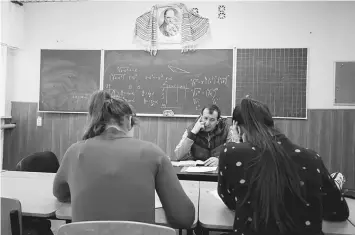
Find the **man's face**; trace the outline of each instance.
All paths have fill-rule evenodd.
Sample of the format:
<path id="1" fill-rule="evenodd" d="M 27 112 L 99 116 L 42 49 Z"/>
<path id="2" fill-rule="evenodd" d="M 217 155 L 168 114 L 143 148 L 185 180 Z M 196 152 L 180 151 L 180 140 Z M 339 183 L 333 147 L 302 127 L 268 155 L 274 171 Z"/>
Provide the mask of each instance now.
<path id="1" fill-rule="evenodd" d="M 205 126 L 204 131 L 208 132 L 214 130 L 214 129 L 218 123 L 218 113 L 217 111 L 213 111 L 213 113 L 211 114 L 209 109 L 205 108 L 202 113 L 202 117 L 201 119 L 205 124 Z"/>
<path id="2" fill-rule="evenodd" d="M 174 23 L 175 15 L 173 10 L 168 10 L 167 12 L 166 10 L 165 21 L 168 25 L 169 24 Z"/>

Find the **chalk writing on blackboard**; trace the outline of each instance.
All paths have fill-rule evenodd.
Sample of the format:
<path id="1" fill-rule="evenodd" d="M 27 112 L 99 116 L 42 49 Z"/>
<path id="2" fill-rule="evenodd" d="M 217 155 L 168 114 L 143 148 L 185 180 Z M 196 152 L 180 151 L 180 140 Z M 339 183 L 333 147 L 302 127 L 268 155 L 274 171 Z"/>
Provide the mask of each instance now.
<path id="1" fill-rule="evenodd" d="M 104 78 L 103 82 L 104 88 L 110 92 L 114 97 L 119 97 L 125 99 L 134 106 L 138 114 L 157 115 L 164 115 L 164 111 L 171 110 L 174 116 L 187 115 L 198 115 L 202 107 L 209 104 L 217 104 L 221 109 L 222 115 L 230 115 L 232 104 L 233 68 L 233 49 L 202 49 L 193 53 L 183 54 L 178 50 L 161 50 L 157 56 L 153 57 L 144 52 L 135 50 L 123 50 L 105 51 Z"/>
<path id="2" fill-rule="evenodd" d="M 116 71 L 115 71 L 109 75 L 109 81 L 105 85 L 105 89 L 110 92 L 111 96 L 115 98 L 122 98 L 134 105 L 137 99 L 142 99 L 144 105 L 154 107 L 160 107 L 161 109 L 178 108 L 183 108 L 178 105 L 187 101 L 193 103 L 198 111 L 202 108 L 200 102 L 202 97 L 210 98 L 212 104 L 217 104 L 220 95 L 220 87 L 227 87 L 230 83 L 232 77 L 231 75 L 223 76 L 201 76 L 201 74 L 192 75 L 190 79 L 184 80 L 186 84 L 179 84 L 170 76 L 162 73 L 158 74 L 151 74 L 143 76 L 142 77 L 145 82 L 150 81 L 159 84 L 159 91 L 155 90 L 153 91 L 148 88 L 144 88 L 141 83 L 142 79 L 137 79 L 139 72 L 140 72 L 138 68 L 130 67 L 117 67 Z M 179 73 L 184 73 L 189 74 L 189 72 L 181 69 L 170 66 L 168 66 L 172 71 L 172 68 Z M 112 87 L 118 87 L 113 85 L 117 80 L 120 81 L 120 89 L 115 89 Z"/>
<path id="3" fill-rule="evenodd" d="M 99 89 L 100 79 L 100 64 L 101 52 L 97 50 L 41 50 L 40 90 L 39 105 L 39 111 L 52 112 L 86 112 L 88 101 L 92 92 Z"/>

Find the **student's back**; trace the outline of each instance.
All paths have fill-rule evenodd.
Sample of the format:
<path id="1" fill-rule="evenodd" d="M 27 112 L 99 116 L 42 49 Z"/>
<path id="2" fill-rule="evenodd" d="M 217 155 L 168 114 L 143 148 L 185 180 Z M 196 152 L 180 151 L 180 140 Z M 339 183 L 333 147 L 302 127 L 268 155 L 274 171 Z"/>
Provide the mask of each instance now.
<path id="1" fill-rule="evenodd" d="M 340 221 L 346 220 L 349 215 L 347 204 L 324 165 L 322 160 L 316 152 L 295 145 L 276 129 L 270 112 L 267 106 L 257 101 L 249 99 L 243 99 L 240 105 L 233 110 L 233 129 L 243 136 L 243 143 L 228 143 L 220 153 L 219 168 L 218 192 L 221 198 L 227 206 L 235 211 L 235 218 L 233 226 L 235 234 L 264 235 L 268 234 L 279 235 L 309 235 L 322 234 L 322 219 Z"/>
<path id="2" fill-rule="evenodd" d="M 183 190 L 168 158 L 161 149 L 154 144 L 134 138 L 125 131 L 124 124 L 119 127 L 106 125 L 99 135 L 92 136 L 88 131 L 85 139 L 74 144 L 67 150 L 55 179 L 54 186 L 54 194 L 58 199 L 63 201 L 71 198 L 72 206 L 72 221 L 115 220 L 124 220 L 155 223 L 155 188 L 160 198 L 170 223 L 177 227 L 190 227 L 194 220 L 194 206 Z M 130 122 L 126 130 L 131 130 L 130 126 L 133 126 L 132 117 L 129 117 Z"/>
<path id="3" fill-rule="evenodd" d="M 286 232 L 289 235 L 306 235 L 321 234 L 322 228 L 322 219 L 337 221 L 343 221 L 348 218 L 349 212 L 346 203 L 334 181 L 329 174 L 320 157 L 316 152 L 301 147 L 294 144 L 282 134 L 275 135 L 275 140 L 284 148 L 298 170 L 300 179 L 299 183 L 304 194 L 302 202 L 294 193 L 287 189 L 283 192 L 283 205 L 288 215 L 292 218 L 294 230 Z M 246 234 L 253 231 L 252 221 L 256 219 L 257 214 L 260 210 L 258 202 L 253 199 L 254 190 L 251 190 L 251 195 L 247 195 L 251 180 L 250 177 L 254 172 L 253 161 L 260 153 L 260 149 L 248 143 L 228 143 L 225 148 L 221 153 L 220 160 L 219 194 L 226 205 L 235 211 L 235 216 L 234 229 Z M 281 234 L 275 220 L 271 219 L 266 227 L 261 226 L 260 231 L 251 234 L 255 235 L 270 234 L 277 235 Z M 268 158 L 270 153 L 264 152 L 263 157 Z"/>

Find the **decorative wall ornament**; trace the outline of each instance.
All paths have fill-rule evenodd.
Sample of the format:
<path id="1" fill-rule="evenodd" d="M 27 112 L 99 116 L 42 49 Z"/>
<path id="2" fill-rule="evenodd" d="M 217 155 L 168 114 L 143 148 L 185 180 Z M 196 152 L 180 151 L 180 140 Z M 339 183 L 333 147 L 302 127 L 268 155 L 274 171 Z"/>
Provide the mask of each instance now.
<path id="1" fill-rule="evenodd" d="M 178 4 L 158 5 L 154 5 L 149 12 L 147 12 L 137 18 L 136 21 L 134 33 L 134 41 L 138 44 L 143 45 L 147 51 L 151 53 L 151 55 L 156 55 L 159 45 L 168 44 L 180 44 L 183 52 L 193 51 L 202 40 L 210 37 L 209 19 L 202 17 L 193 9 L 188 10 L 184 3 L 176 3 Z"/>
<path id="2" fill-rule="evenodd" d="M 226 9 L 225 5 L 219 5 L 218 8 L 218 19 L 225 19 L 226 17 Z"/>

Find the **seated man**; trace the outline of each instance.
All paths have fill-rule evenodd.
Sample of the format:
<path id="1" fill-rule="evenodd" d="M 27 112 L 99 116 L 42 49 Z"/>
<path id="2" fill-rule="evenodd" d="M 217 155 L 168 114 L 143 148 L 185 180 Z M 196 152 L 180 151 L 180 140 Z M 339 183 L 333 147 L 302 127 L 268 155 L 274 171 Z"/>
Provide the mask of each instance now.
<path id="1" fill-rule="evenodd" d="M 230 126 L 225 118 L 221 118 L 221 110 L 215 105 L 210 105 L 203 108 L 200 116 L 195 123 L 188 127 L 184 133 L 181 140 L 175 149 L 177 160 L 200 160 L 205 161 L 204 166 L 218 166 L 218 160 L 220 148 L 227 142 L 239 142 L 239 136 L 235 130 L 235 128 L 230 128 Z"/>

